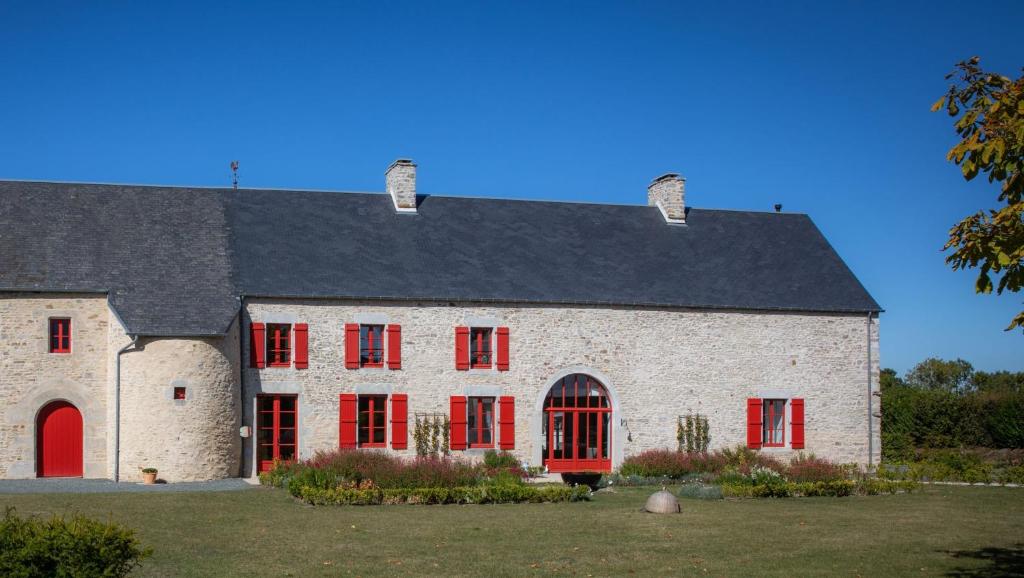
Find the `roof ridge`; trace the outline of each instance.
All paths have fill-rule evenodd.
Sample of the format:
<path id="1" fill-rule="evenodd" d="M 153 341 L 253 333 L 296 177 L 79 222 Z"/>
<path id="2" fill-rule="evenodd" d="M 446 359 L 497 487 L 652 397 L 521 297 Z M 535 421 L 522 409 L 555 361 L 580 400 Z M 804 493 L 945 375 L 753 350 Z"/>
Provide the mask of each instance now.
<path id="1" fill-rule="evenodd" d="M 386 196 L 387 191 L 371 191 L 316 189 L 302 189 L 271 187 L 242 187 L 235 189 L 229 186 L 224 187 L 204 185 L 164 185 L 158 184 L 99 182 L 0 178 L 0 183 L 14 183 L 99 186 L 104 187 L 135 187 L 161 189 L 204 190 L 230 192 L 258 191 L 263 192 L 339 194 Z M 426 197 L 446 199 L 499 201 L 506 202 L 539 203 L 638 208 L 648 209 L 651 205 L 633 203 L 598 202 L 582 200 L 568 200 L 503 197 L 480 195 L 458 195 L 439 193 L 419 192 L 416 197 Z M 762 214 L 807 215 L 801 212 L 781 212 L 765 210 L 687 206 L 687 210 L 715 212 L 724 212 Z"/>

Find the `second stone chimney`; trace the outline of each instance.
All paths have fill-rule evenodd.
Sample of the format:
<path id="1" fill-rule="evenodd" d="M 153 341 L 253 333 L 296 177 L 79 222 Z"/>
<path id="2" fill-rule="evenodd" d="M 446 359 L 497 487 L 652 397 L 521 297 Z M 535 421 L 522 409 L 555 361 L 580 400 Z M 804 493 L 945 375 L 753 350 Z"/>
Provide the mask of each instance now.
<path id="1" fill-rule="evenodd" d="M 396 211 L 402 213 L 416 213 L 417 209 L 416 200 L 416 165 L 410 159 L 398 159 L 389 166 L 386 172 L 386 190 L 391 195 Z"/>
<path id="2" fill-rule="evenodd" d="M 648 187 L 648 205 L 658 207 L 669 224 L 685 224 L 685 179 L 674 173 L 668 173 L 654 179 Z"/>

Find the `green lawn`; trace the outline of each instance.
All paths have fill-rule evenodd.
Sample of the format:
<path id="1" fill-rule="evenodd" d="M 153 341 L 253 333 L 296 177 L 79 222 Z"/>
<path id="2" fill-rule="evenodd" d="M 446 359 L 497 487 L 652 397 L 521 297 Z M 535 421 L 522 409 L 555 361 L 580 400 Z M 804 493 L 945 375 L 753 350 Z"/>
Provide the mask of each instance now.
<path id="1" fill-rule="evenodd" d="M 707 501 L 683 500 L 683 515 L 651 515 L 639 511 L 651 488 L 621 488 L 599 492 L 590 503 L 464 506 L 306 507 L 282 491 L 262 488 L 245 491 L 209 493 L 46 495 L 0 495 L 0 504 L 16 507 L 20 514 L 76 511 L 135 527 L 144 543 L 155 548 L 155 556 L 145 561 L 139 575 L 247 575 L 290 576 L 329 575 L 486 575 L 519 576 L 540 574 L 611 575 L 862 575 L 1013 575 L 1024 572 L 1024 489 L 940 486 L 909 495 L 866 497 Z"/>

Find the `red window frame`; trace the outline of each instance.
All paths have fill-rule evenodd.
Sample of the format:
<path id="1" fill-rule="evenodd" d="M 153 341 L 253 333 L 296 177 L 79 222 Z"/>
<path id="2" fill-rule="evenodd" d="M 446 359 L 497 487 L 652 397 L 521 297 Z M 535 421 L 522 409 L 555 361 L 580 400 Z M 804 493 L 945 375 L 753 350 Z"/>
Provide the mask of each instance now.
<path id="1" fill-rule="evenodd" d="M 297 395 L 258 395 L 256 413 L 256 456 L 259 473 L 271 470 L 275 461 L 292 462 L 296 461 L 298 456 L 298 410 Z"/>
<path id="2" fill-rule="evenodd" d="M 291 324 L 271 323 L 266 324 L 266 343 L 267 365 L 271 367 L 290 367 L 292 359 L 292 349 L 291 328 Z"/>
<path id="3" fill-rule="evenodd" d="M 385 326 L 381 324 L 360 324 L 359 337 L 360 348 L 359 355 L 359 367 L 378 368 L 384 368 L 384 352 Z"/>
<path id="4" fill-rule="evenodd" d="M 51 318 L 49 321 L 49 353 L 57 353 L 66 354 L 71 352 L 71 318 Z"/>
<path id="5" fill-rule="evenodd" d="M 785 447 L 785 415 L 786 399 L 762 399 L 762 447 Z M 779 423 L 779 428 L 775 428 L 775 422 L 777 418 Z"/>
<path id="6" fill-rule="evenodd" d="M 357 447 L 374 448 L 386 448 L 387 410 L 387 395 L 359 395 L 357 403 Z"/>
<path id="7" fill-rule="evenodd" d="M 495 397 L 469 397 L 467 406 L 467 439 L 469 448 L 495 448 Z"/>
<path id="8" fill-rule="evenodd" d="M 492 346 L 493 328 L 474 327 L 470 329 L 470 369 L 488 369 L 492 368 L 494 363 Z"/>
<path id="9" fill-rule="evenodd" d="M 545 417 L 542 423 L 542 462 L 550 472 L 611 472 L 612 434 L 613 434 L 611 400 L 604 386 L 597 379 L 585 374 L 571 374 L 559 380 L 549 389 L 544 402 Z"/>

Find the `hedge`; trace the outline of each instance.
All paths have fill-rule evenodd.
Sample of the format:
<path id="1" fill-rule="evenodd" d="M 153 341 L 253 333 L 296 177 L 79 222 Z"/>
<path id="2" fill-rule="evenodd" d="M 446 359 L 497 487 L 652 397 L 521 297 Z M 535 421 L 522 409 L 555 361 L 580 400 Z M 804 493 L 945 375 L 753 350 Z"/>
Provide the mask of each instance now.
<path id="1" fill-rule="evenodd" d="M 886 461 L 911 459 L 916 448 L 952 448 L 963 447 L 1024 448 L 1024 392 L 961 392 L 921 389 L 905 386 L 883 387 L 881 405 L 883 409 L 881 430 L 883 457 Z"/>
<path id="2" fill-rule="evenodd" d="M 500 484 L 496 485 L 469 486 L 449 488 L 371 488 L 363 489 L 342 487 L 329 489 L 304 486 L 293 492 L 297 497 L 312 505 L 365 505 L 396 504 L 477 504 L 567 502 L 585 501 L 591 499 L 591 491 L 585 486 L 536 486 Z"/>
<path id="3" fill-rule="evenodd" d="M 856 494 L 861 495 L 895 494 L 902 492 L 910 492 L 921 488 L 919 483 L 912 481 L 905 481 L 870 479 L 858 480 L 840 480 L 809 482 L 781 482 L 751 485 L 736 483 L 726 483 L 721 485 L 724 496 L 729 497 L 843 497 Z"/>
<path id="4" fill-rule="evenodd" d="M 152 553 L 151 549 L 142 547 L 135 537 L 133 531 L 111 523 L 104 523 L 77 515 L 67 519 L 56 517 L 49 520 L 18 517 L 12 508 L 8 508 L 0 524 L 0 576 L 13 577 L 62 576 L 74 577 L 97 576 L 123 577 L 127 575 Z"/>

